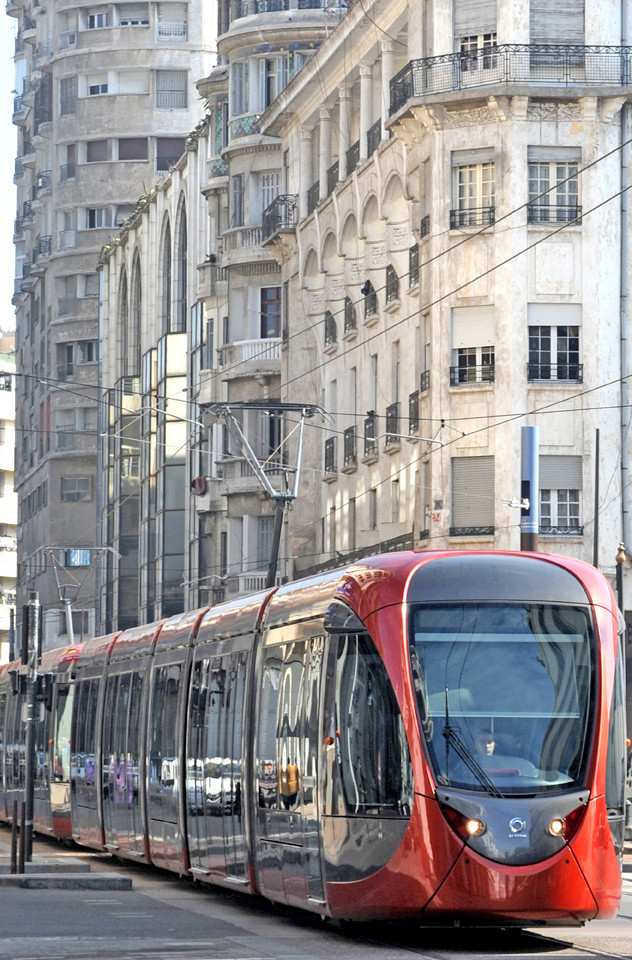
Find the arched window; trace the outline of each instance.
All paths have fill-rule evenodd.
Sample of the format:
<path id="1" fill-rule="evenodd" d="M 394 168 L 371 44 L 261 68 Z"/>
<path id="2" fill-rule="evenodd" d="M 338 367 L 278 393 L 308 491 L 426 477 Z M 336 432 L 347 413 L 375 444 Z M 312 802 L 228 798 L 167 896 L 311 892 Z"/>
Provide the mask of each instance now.
<path id="1" fill-rule="evenodd" d="M 129 350 L 129 325 L 128 292 L 127 273 L 124 267 L 119 280 L 118 289 L 118 328 L 120 335 L 120 361 L 121 375 L 126 376 L 128 373 L 127 359 Z"/>
<path id="2" fill-rule="evenodd" d="M 164 229 L 160 260 L 159 264 L 160 302 L 160 307 L 163 332 L 168 333 L 172 330 L 171 324 L 172 318 L 172 267 L 171 244 L 171 232 L 169 222 L 167 221 Z"/>
<path id="3" fill-rule="evenodd" d="M 137 253 L 133 262 L 130 307 L 129 340 L 127 355 L 128 375 L 138 375 L 140 371 L 141 318 L 142 294 L 140 259 Z"/>
<path id="4" fill-rule="evenodd" d="M 180 206 L 176 239 L 175 262 L 176 277 L 175 298 L 175 305 L 172 332 L 182 332 L 186 330 L 187 296 L 187 218 L 183 201 Z"/>

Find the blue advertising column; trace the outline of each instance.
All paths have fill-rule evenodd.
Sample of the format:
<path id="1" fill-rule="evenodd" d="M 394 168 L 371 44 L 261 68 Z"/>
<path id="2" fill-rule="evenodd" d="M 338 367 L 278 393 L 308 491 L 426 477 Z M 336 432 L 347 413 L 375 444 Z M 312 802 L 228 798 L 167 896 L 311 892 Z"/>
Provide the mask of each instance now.
<path id="1" fill-rule="evenodd" d="M 528 506 L 522 506 L 520 527 L 521 531 L 520 549 L 524 551 L 538 551 L 539 515 L 539 428 L 535 426 L 526 426 L 521 428 L 521 498 Z"/>

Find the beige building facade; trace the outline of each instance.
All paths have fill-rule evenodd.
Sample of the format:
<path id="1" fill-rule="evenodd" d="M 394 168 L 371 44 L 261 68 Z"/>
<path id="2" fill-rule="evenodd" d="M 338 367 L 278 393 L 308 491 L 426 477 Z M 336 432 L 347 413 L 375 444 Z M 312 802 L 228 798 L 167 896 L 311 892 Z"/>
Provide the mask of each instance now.
<path id="1" fill-rule="evenodd" d="M 45 648 L 93 635 L 96 625 L 99 584 L 106 574 L 113 547 L 97 541 L 98 486 L 97 459 L 102 420 L 99 381 L 100 348 L 98 259 L 101 246 L 118 232 L 155 179 L 174 165 L 184 150 L 186 136 L 199 117 L 200 107 L 195 81 L 207 73 L 215 51 L 213 23 L 208 5 L 199 2 L 41 3 L 26 4 L 15 0 L 6 9 L 17 21 L 14 120 L 19 132 L 15 173 L 18 203 L 15 224 L 16 276 L 14 293 L 18 395 L 16 482 L 20 525 L 18 608 L 32 592 L 38 595 L 42 608 Z M 131 345 L 129 375 L 141 375 Z"/>

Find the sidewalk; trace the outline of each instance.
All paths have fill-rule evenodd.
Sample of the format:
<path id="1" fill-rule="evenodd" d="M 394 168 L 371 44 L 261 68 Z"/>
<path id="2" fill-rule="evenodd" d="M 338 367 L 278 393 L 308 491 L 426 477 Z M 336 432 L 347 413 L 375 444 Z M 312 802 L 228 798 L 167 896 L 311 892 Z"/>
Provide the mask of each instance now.
<path id="1" fill-rule="evenodd" d="M 34 837 L 34 847 L 32 860 L 24 865 L 25 869 L 24 873 L 11 873 L 11 830 L 4 826 L 0 830 L 0 889 L 8 886 L 32 889 L 80 889 L 103 890 L 128 890 L 132 888 L 131 877 L 109 872 L 98 872 L 92 873 L 90 863 L 78 856 L 78 850 L 59 847 L 59 853 L 52 855 L 44 855 L 35 849 L 39 839 Z"/>

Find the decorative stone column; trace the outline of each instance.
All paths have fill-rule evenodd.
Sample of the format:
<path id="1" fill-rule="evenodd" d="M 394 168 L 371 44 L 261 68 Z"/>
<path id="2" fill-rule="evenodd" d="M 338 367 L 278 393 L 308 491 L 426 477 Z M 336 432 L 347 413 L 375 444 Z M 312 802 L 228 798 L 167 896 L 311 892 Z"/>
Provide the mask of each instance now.
<path id="1" fill-rule="evenodd" d="M 319 163 L 319 199 L 324 200 L 328 194 L 328 171 L 331 164 L 331 116 L 329 110 L 325 107 L 321 107 L 320 112 L 320 140 Z"/>
<path id="2" fill-rule="evenodd" d="M 372 65 L 363 62 L 360 66 L 360 136 L 359 157 L 361 162 L 367 159 L 368 152 L 367 145 L 367 134 L 372 124 Z"/>
<path id="3" fill-rule="evenodd" d="M 381 72 L 382 98 L 381 121 L 382 128 L 381 139 L 387 139 L 388 133 L 386 126 L 386 121 L 390 113 L 390 82 L 394 73 L 394 43 L 390 40 L 381 40 Z"/>
<path id="4" fill-rule="evenodd" d="M 300 132 L 300 159 L 299 182 L 300 187 L 299 202 L 299 211 L 298 213 L 299 221 L 307 217 L 308 205 L 308 192 L 312 182 L 312 128 L 301 127 Z"/>
<path id="5" fill-rule="evenodd" d="M 347 155 L 350 145 L 350 89 L 348 84 L 342 84 L 339 89 L 339 181 L 345 181 L 347 174 Z"/>

